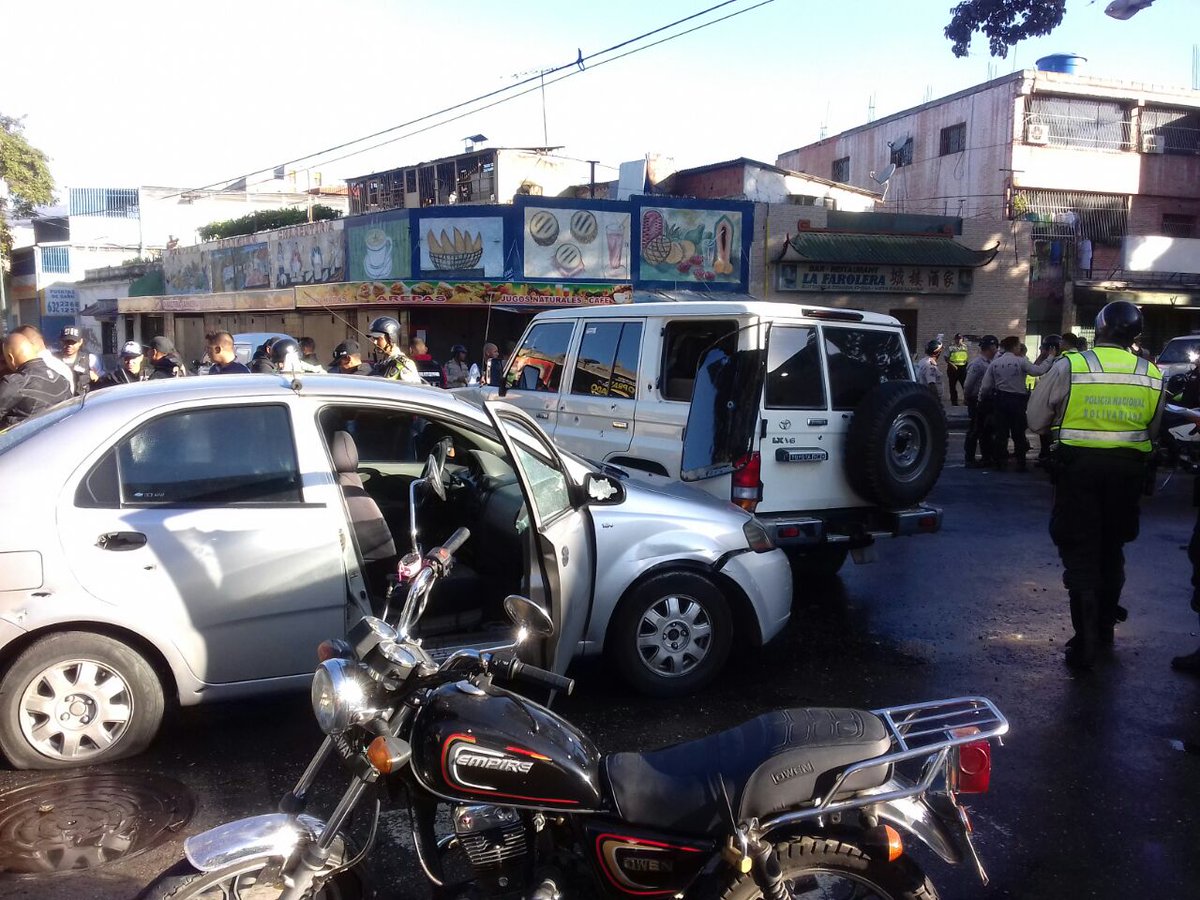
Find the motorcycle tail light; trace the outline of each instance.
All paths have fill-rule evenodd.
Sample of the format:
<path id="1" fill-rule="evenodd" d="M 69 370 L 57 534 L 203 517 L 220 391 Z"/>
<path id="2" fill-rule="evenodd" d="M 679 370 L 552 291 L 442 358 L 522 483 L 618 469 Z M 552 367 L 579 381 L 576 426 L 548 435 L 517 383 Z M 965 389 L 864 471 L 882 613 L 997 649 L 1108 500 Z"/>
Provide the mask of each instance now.
<path id="1" fill-rule="evenodd" d="M 903 844 L 900 834 L 891 825 L 881 824 L 866 831 L 863 849 L 871 856 L 878 859 L 885 859 L 889 862 L 893 862 L 903 855 Z"/>
<path id="2" fill-rule="evenodd" d="M 763 487 L 761 480 L 761 457 L 759 452 L 752 452 L 735 461 L 735 469 L 732 479 L 731 501 L 738 506 L 753 513 L 762 499 Z"/>
<path id="3" fill-rule="evenodd" d="M 960 746 L 956 750 L 954 788 L 957 793 L 985 793 L 989 790 L 991 767 L 991 746 L 989 741 L 985 739 L 971 742 Z M 955 730 L 955 736 L 962 737 L 979 732 L 977 728 Z"/>

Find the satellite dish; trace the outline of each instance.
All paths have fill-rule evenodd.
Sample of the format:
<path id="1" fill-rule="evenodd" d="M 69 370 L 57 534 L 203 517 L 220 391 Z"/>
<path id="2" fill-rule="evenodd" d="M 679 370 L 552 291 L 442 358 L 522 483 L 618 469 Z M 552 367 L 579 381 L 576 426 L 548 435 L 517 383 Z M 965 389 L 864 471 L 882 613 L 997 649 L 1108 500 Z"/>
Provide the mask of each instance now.
<path id="1" fill-rule="evenodd" d="M 873 181 L 881 185 L 886 185 L 895 172 L 897 167 L 895 163 L 890 163 L 880 172 L 871 171 L 869 174 Z"/>
<path id="2" fill-rule="evenodd" d="M 1155 0 L 1114 0 L 1105 8 L 1105 14 L 1115 19 L 1122 20 L 1128 20 L 1142 10 L 1150 7 Z"/>

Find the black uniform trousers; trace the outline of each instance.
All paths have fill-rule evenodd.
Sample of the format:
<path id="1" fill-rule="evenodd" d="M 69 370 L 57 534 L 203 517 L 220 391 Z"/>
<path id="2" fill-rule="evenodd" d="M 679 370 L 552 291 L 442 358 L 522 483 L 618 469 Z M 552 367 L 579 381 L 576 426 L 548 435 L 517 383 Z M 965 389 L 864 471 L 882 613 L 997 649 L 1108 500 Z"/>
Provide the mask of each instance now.
<path id="1" fill-rule="evenodd" d="M 1055 454 L 1055 491 L 1049 530 L 1064 566 L 1063 581 L 1069 593 L 1093 592 L 1097 598 L 1099 619 L 1103 622 L 1114 620 L 1125 579 L 1123 545 L 1137 537 L 1139 530 L 1139 505 L 1146 473 L 1147 455 L 1133 450 L 1081 448 L 1059 447 Z"/>
<path id="2" fill-rule="evenodd" d="M 983 400 L 971 399 L 966 400 L 969 421 L 964 444 L 964 459 L 969 462 L 974 460 L 978 448 L 982 462 L 991 464 L 994 457 L 994 447 L 992 399 Z"/>
<path id="3" fill-rule="evenodd" d="M 958 391 L 959 387 L 963 387 L 963 395 L 965 400 L 965 388 L 966 366 L 957 366 L 947 362 L 947 370 L 949 391 L 952 405 L 958 405 Z"/>
<path id="4" fill-rule="evenodd" d="M 997 390 L 993 395 L 995 432 L 994 439 L 994 459 L 997 464 L 1002 464 L 1007 457 L 1008 442 L 1010 434 L 1013 442 L 1014 455 L 1019 465 L 1024 465 L 1029 446 L 1026 436 L 1028 394 L 1024 393 L 1019 394 Z"/>

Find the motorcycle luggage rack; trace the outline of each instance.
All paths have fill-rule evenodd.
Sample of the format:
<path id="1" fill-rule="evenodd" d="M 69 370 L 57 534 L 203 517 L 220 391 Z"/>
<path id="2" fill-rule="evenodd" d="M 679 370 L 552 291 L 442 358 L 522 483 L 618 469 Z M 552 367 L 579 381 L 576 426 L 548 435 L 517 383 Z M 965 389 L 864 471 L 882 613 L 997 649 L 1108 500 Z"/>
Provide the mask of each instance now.
<path id="1" fill-rule="evenodd" d="M 938 774 L 943 771 L 953 748 L 981 740 L 1002 737 L 1009 729 L 1009 722 L 992 702 L 985 697 L 969 696 L 886 708 L 870 711 L 887 727 L 892 746 L 888 752 L 844 766 L 823 796 L 814 798 L 808 806 L 775 815 L 758 823 L 757 831 L 761 833 L 838 811 L 906 798 L 928 792 Z M 836 801 L 844 782 L 859 771 L 925 758 L 920 778 L 915 782 L 893 776 L 882 787 L 854 793 Z"/>

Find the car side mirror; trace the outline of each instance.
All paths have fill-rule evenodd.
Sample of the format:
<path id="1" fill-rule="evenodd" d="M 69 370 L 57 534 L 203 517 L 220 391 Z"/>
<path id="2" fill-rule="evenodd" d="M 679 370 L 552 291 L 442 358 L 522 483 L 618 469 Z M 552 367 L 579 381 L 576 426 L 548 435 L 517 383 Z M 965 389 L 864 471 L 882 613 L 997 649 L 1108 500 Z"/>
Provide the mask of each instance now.
<path id="1" fill-rule="evenodd" d="M 585 478 L 584 485 L 588 505 L 620 505 L 626 498 L 626 492 L 624 486 L 620 480 L 614 477 L 603 473 L 589 472 Z"/>
<path id="2" fill-rule="evenodd" d="M 502 377 L 498 386 L 498 397 L 505 397 L 509 389 L 509 384 L 507 378 Z"/>

